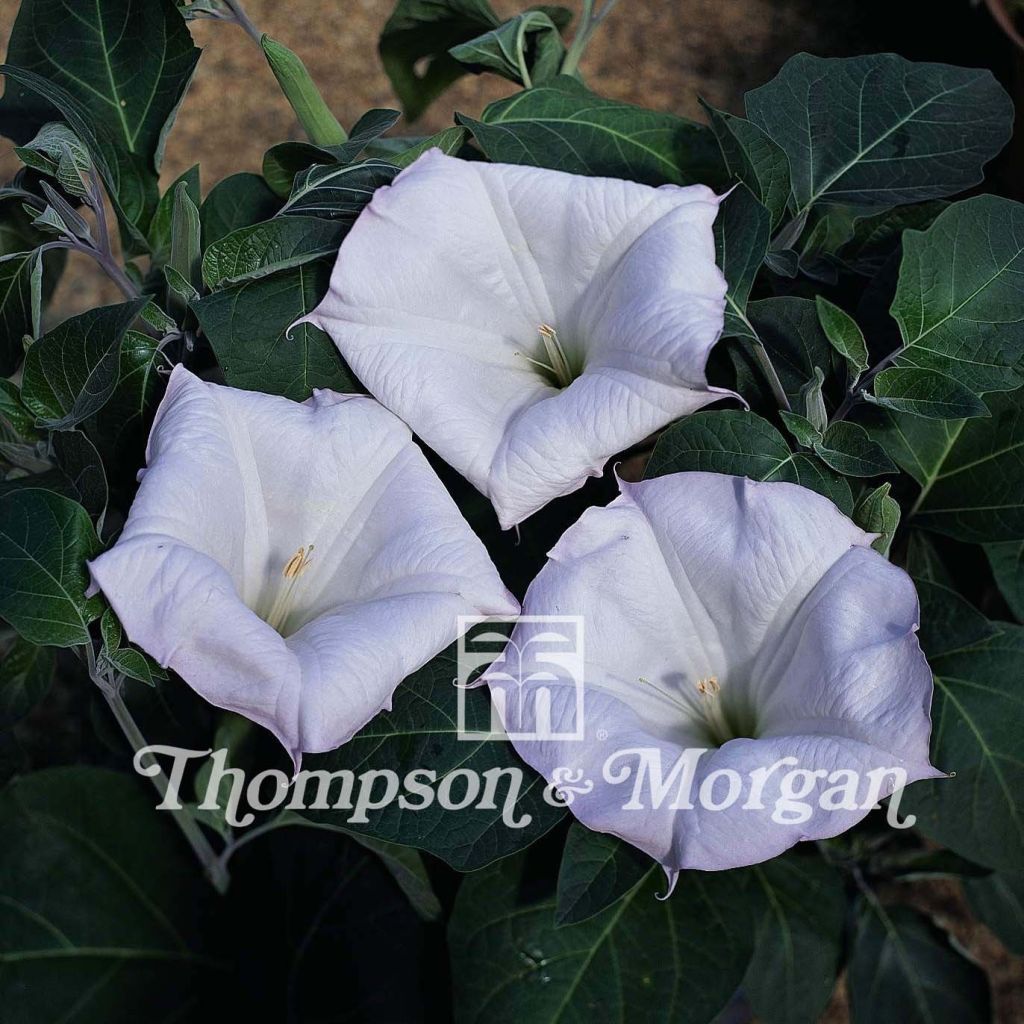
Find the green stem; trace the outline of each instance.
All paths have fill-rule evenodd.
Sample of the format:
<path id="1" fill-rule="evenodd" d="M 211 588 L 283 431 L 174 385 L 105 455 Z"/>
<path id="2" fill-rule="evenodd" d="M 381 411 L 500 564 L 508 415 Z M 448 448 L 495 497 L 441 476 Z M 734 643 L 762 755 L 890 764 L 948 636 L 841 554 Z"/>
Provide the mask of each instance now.
<path id="1" fill-rule="evenodd" d="M 85 647 L 90 675 L 102 693 L 114 717 L 132 748 L 136 753 L 149 745 L 137 725 L 121 695 L 122 678 L 117 678 L 99 669 L 91 644 Z M 174 820 L 202 865 L 209 880 L 219 894 L 226 893 L 229 883 L 228 872 L 190 811 L 183 806 L 171 812 Z M 154 775 L 150 776 L 163 801 L 166 797 L 170 786 L 167 777 L 162 768 Z M 154 757 L 153 763 L 159 766 Z"/>
<path id="2" fill-rule="evenodd" d="M 600 9 L 595 12 L 594 7 L 594 0 L 583 0 L 583 6 L 578 29 L 575 34 L 560 71 L 564 74 L 579 77 L 578 66 L 593 34 L 615 7 L 617 0 L 605 0 Z"/>

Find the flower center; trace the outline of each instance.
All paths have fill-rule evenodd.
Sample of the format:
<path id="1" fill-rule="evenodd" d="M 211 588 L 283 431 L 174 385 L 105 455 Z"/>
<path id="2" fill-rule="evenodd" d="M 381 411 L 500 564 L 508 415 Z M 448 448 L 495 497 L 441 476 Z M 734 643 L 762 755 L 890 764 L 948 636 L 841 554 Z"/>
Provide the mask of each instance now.
<path id="1" fill-rule="evenodd" d="M 515 353 L 543 371 L 545 375 L 557 386 L 561 388 L 567 387 L 578 375 L 573 370 L 568 357 L 555 329 L 547 324 L 541 324 L 538 328 L 544 359 L 536 359 L 519 352 Z"/>
<path id="2" fill-rule="evenodd" d="M 314 544 L 307 547 L 300 547 L 285 565 L 282 571 L 283 582 L 266 617 L 267 623 L 278 632 L 285 636 L 284 626 L 293 608 L 299 581 L 310 565 Z"/>

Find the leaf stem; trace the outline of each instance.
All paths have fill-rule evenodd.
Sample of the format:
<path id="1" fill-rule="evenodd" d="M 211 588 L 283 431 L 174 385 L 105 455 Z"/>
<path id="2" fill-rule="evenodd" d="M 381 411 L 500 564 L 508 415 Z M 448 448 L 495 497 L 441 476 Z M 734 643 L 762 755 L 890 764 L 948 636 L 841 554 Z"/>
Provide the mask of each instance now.
<path id="1" fill-rule="evenodd" d="M 223 0 L 232 13 L 233 19 L 258 45 L 262 45 L 262 34 L 248 16 L 242 6 L 240 0 Z"/>
<path id="2" fill-rule="evenodd" d="M 561 70 L 563 74 L 579 77 L 578 68 L 581 59 L 594 33 L 615 7 L 617 0 L 605 0 L 601 7 L 595 12 L 594 7 L 594 0 L 583 0 L 583 6 L 579 25 L 563 63 Z"/>
<path id="3" fill-rule="evenodd" d="M 857 383 L 856 387 L 848 393 L 832 417 L 830 422 L 836 422 L 845 418 L 861 396 L 866 387 L 871 384 L 875 377 L 892 363 L 904 350 L 904 346 L 901 346 L 891 352 L 877 363 L 874 367 L 867 371 Z"/>
<path id="4" fill-rule="evenodd" d="M 92 645 L 85 646 L 90 676 L 97 685 L 131 747 L 137 753 L 149 745 L 137 725 L 122 697 L 123 677 L 99 668 Z M 218 856 L 196 820 L 187 808 L 181 806 L 171 812 L 174 820 L 202 865 L 209 880 L 219 894 L 226 893 L 229 883 L 229 876 L 225 865 Z M 151 778 L 162 800 L 166 798 L 169 787 L 167 776 L 154 758 L 153 763 L 160 769 Z"/>

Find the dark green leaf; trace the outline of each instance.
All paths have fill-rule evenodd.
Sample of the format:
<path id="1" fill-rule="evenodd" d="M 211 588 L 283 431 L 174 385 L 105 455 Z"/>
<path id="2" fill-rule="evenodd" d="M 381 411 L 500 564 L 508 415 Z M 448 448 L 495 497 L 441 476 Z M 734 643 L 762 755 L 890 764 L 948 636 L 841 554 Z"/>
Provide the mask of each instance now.
<path id="1" fill-rule="evenodd" d="M 834 423 L 825 431 L 821 442 L 814 447 L 819 458 L 834 470 L 847 476 L 868 477 L 897 472 L 897 467 L 888 456 L 882 446 L 872 439 L 865 429 L 859 425 L 846 421 L 839 421 Z"/>
<path id="2" fill-rule="evenodd" d="M 275 215 L 282 204 L 259 175 L 250 173 L 238 173 L 225 178 L 212 188 L 200 208 L 203 246 L 208 247 L 237 229 L 264 221 Z"/>
<path id="3" fill-rule="evenodd" d="M 930 659 L 973 647 L 998 634 L 999 629 L 954 589 L 940 582 L 914 577 L 921 606 L 919 637 L 922 649 Z"/>
<path id="4" fill-rule="evenodd" d="M 912 367 L 895 367 L 884 370 L 875 377 L 873 383 L 874 394 L 865 393 L 864 397 L 878 405 L 894 411 L 935 419 L 949 419 L 970 418 L 988 415 L 988 407 L 975 393 L 955 379 L 935 370 Z"/>
<path id="5" fill-rule="evenodd" d="M 723 177 L 721 158 L 712 132 L 706 127 L 668 113 L 660 113 L 595 96 L 583 88 L 577 80 L 560 76 L 550 85 L 529 90 L 487 106 L 479 122 L 457 113 L 457 122 L 468 127 L 487 156 L 493 161 L 537 166 L 586 175 L 617 177 L 654 185 L 669 183 L 715 183 Z"/>
<path id="6" fill-rule="evenodd" d="M 900 505 L 890 496 L 891 484 L 885 483 L 864 495 L 857 504 L 853 517 L 854 521 L 867 532 L 876 533 L 880 535 L 871 545 L 883 555 L 888 557 L 890 547 L 901 517 Z"/>
<path id="7" fill-rule="evenodd" d="M 461 150 L 468 137 L 468 132 L 466 128 L 457 125 L 445 129 L 430 137 L 390 137 L 378 140 L 368 146 L 365 151 L 367 159 L 379 159 L 404 168 L 429 149 L 438 148 L 448 155 L 455 155 Z"/>
<path id="8" fill-rule="evenodd" d="M 331 269 L 330 263 L 318 261 L 255 280 L 234 285 L 195 301 L 193 308 L 230 385 L 305 400 L 315 387 L 344 392 L 358 389 L 328 335 L 307 323 L 286 331 L 297 319 L 313 310 L 327 290 Z"/>
<path id="9" fill-rule="evenodd" d="M 135 645 L 123 645 L 123 631 L 121 625 L 112 609 L 108 607 L 100 618 L 100 627 L 103 644 L 99 657 L 116 672 L 152 687 L 156 685 L 156 680 L 168 678 L 167 673 Z"/>
<path id="10" fill-rule="evenodd" d="M 172 224 L 176 191 L 179 185 L 184 185 L 188 196 L 197 207 L 200 203 L 200 182 L 199 167 L 198 163 L 178 177 L 161 197 L 147 232 L 147 236 L 151 249 L 153 262 L 158 265 L 166 262 L 170 257 L 172 234 Z"/>
<path id="11" fill-rule="evenodd" d="M 0 615 L 29 642 L 64 647 L 90 643 L 87 625 L 100 614 L 102 606 L 98 597 L 86 598 L 85 594 L 89 581 L 85 562 L 99 553 L 100 546 L 87 512 L 74 501 L 48 490 L 27 487 L 0 494 Z"/>
<path id="12" fill-rule="evenodd" d="M 659 440 L 649 460 L 645 476 L 649 478 L 675 472 L 700 471 L 746 476 L 755 480 L 778 480 L 801 484 L 830 498 L 845 515 L 852 512 L 853 502 L 849 484 L 811 456 L 801 453 L 793 454 L 780 433 L 767 421 L 750 412 L 724 410 L 694 414 L 670 426 Z"/>
<path id="13" fill-rule="evenodd" d="M 770 214 L 746 188 L 741 186 L 735 189 L 722 204 L 714 225 L 717 261 L 728 284 L 723 335 L 756 339 L 756 333 L 745 316 L 750 292 L 767 252 L 770 236 Z"/>
<path id="14" fill-rule="evenodd" d="M 867 216 L 859 216 L 854 219 L 852 235 L 839 251 L 838 258 L 847 267 L 861 274 L 871 277 L 879 273 L 885 264 L 893 255 L 901 243 L 903 231 L 907 229 L 922 230 L 927 228 L 948 204 L 942 199 L 884 211 Z"/>
<path id="15" fill-rule="evenodd" d="M 882 443 L 889 455 L 923 487 L 911 514 L 917 524 L 961 540 L 980 543 L 1023 539 L 1024 531 L 1024 396 L 1019 392 L 988 395 L 991 417 L 966 420 L 933 420 L 887 412 L 883 423 L 873 428 L 873 436 Z"/>
<path id="16" fill-rule="evenodd" d="M 1024 376 L 1018 367 L 1024 352 L 1024 322 L 1019 315 L 1024 296 L 1024 204 L 984 194 L 949 206 L 926 231 L 905 231 L 899 280 L 891 311 L 900 327 L 904 348 L 894 365 L 938 370 L 978 393 L 1011 390 L 1024 383 Z"/>
<path id="17" fill-rule="evenodd" d="M 281 212 L 288 215 L 325 218 L 351 224 L 372 198 L 376 189 L 391 182 L 399 170 L 394 164 L 377 160 L 369 160 L 362 163 L 342 167 L 317 165 L 297 176 L 291 195 Z"/>
<path id="18" fill-rule="evenodd" d="M 955 777 L 917 783 L 906 790 L 901 809 L 917 816 L 917 827 L 928 836 L 974 862 L 999 870 L 1019 871 L 1024 859 L 1024 734 L 1019 726 L 1022 701 L 1019 684 L 1021 659 L 1024 655 L 1024 628 L 1000 623 L 1001 633 L 977 646 L 933 659 L 935 694 L 932 710 L 932 763 L 944 770 L 955 773 Z"/>
<path id="19" fill-rule="evenodd" d="M 12 375 L 21 364 L 24 354 L 23 339 L 27 336 L 34 338 L 39 337 L 42 294 L 42 259 L 39 250 L 14 254 L 0 258 L 0 376 Z"/>
<path id="20" fill-rule="evenodd" d="M 0 661 L 0 730 L 6 729 L 29 713 L 36 704 L 44 697 L 52 682 L 55 660 L 52 649 L 31 644 L 18 637 L 6 648 Z"/>
<path id="21" fill-rule="evenodd" d="M 843 310 L 820 295 L 815 298 L 819 320 L 827 338 L 839 355 L 844 358 L 849 366 L 851 379 L 855 379 L 868 368 L 868 350 L 863 334 L 855 320 Z"/>
<path id="22" fill-rule="evenodd" d="M 475 71 L 488 70 L 527 87 L 542 85 L 559 74 L 566 51 L 558 27 L 544 10 L 531 9 L 474 38 L 449 49 L 450 56 Z"/>
<path id="23" fill-rule="evenodd" d="M 794 197 L 798 213 L 819 201 L 888 206 L 916 202 L 957 193 L 982 180 L 982 166 L 1008 142 L 1013 118 L 1012 102 L 989 71 L 907 61 L 895 54 L 823 59 L 803 53 L 790 58 L 775 79 L 746 96 L 746 114 L 786 152 L 790 163 Z"/>
<path id="24" fill-rule="evenodd" d="M 5 941 L 0 956 L 0 999 L 7 1024 L 38 1024 L 42 1021 L 72 1020 L 77 1024 L 110 1024 L 117 1020 L 190 1020 L 199 989 L 212 967 L 200 950 L 201 918 L 207 895 L 200 871 L 167 815 L 154 812 L 154 792 L 144 780 L 94 768 L 60 768 L 14 779 L 0 795 L 0 916 Z"/>
<path id="25" fill-rule="evenodd" d="M 68 429 L 96 414 L 113 394 L 118 382 L 122 342 L 128 329 L 149 300 L 143 298 L 117 305 L 97 308 L 66 320 L 31 346 L 26 358 L 22 388 L 22 401 L 39 419 L 40 423 L 53 430 Z"/>
<path id="26" fill-rule="evenodd" d="M 987 1024 L 990 1020 L 990 998 L 988 982 L 983 970 L 954 947 L 948 936 L 924 916 L 906 906 L 882 907 L 874 901 L 864 901 L 859 916 L 848 973 L 852 1023 L 857 1024 Z"/>
<path id="27" fill-rule="evenodd" d="M 277 271 L 293 268 L 323 256 L 335 256 L 344 233 L 344 227 L 339 223 L 314 217 L 278 217 L 263 223 L 239 229 L 210 246 L 202 258 L 202 277 L 208 288 L 216 288 L 266 276 Z"/>
<path id="28" fill-rule="evenodd" d="M 650 869 L 646 881 L 601 913 L 579 924 L 555 927 L 555 896 L 531 900 L 524 892 L 524 858 L 510 858 L 467 877 L 460 888 L 449 930 L 457 1024 L 510 1024 L 527 1021 L 536 1024 L 586 1020 L 592 1023 L 659 1020 L 682 1024 L 705 1024 L 728 1001 L 743 975 L 753 946 L 748 886 L 737 872 L 683 872 L 671 898 L 660 902 L 655 895 L 666 891 L 666 882 L 659 869 Z"/>
<path id="29" fill-rule="evenodd" d="M 783 423 L 797 442 L 803 447 L 811 449 L 820 441 L 822 436 L 819 430 L 805 416 L 781 409 L 780 414 Z"/>
<path id="30" fill-rule="evenodd" d="M 35 426 L 35 418 L 25 406 L 21 399 L 20 389 L 13 381 L 6 379 L 0 379 L 0 428 L 7 428 L 16 439 L 33 440 L 37 437 Z"/>
<path id="31" fill-rule="evenodd" d="M 772 1024 L 818 1020 L 833 991 L 839 967 L 843 925 L 846 907 L 841 875 L 818 856 L 792 852 L 751 869 L 764 894 L 765 912 L 757 928 L 755 951 L 742 984 L 759 1020 Z"/>
<path id="32" fill-rule="evenodd" d="M 460 870 L 470 871 L 524 848 L 549 830 L 565 813 L 542 799 L 543 779 L 519 761 L 509 742 L 493 739 L 478 740 L 460 739 L 457 730 L 457 668 L 453 646 L 404 681 L 395 694 L 393 710 L 380 713 L 350 741 L 331 753 L 306 757 L 303 768 L 336 772 L 346 769 L 356 772 L 382 768 L 392 769 L 402 777 L 415 768 L 436 772 L 437 785 L 454 769 L 468 769 L 481 775 L 490 770 L 512 769 L 522 774 L 522 786 L 513 812 L 517 821 L 528 815 L 529 822 L 514 829 L 502 822 L 502 807 L 509 792 L 510 772 L 499 778 L 494 810 L 481 809 L 476 804 L 454 813 L 443 809 L 435 799 L 424 809 L 403 808 L 397 800 L 379 810 L 368 810 L 368 824 L 349 822 L 343 811 L 302 811 L 303 816 L 317 823 L 338 823 L 351 832 L 428 851 Z M 487 733 L 490 727 L 491 701 L 485 689 L 465 691 L 467 728 Z"/>
<path id="33" fill-rule="evenodd" d="M 1024 542 L 1014 541 L 1012 542 L 985 545 L 984 549 L 1000 590 L 1015 617 L 1024 621 Z"/>
<path id="34" fill-rule="evenodd" d="M 575 821 L 570 828 L 563 853 L 558 877 L 555 922 L 558 926 L 575 924 L 589 919 L 620 900 L 644 879 L 652 869 L 652 859 L 636 848 L 612 835 L 594 832 Z"/>
<path id="35" fill-rule="evenodd" d="M 410 122 L 416 120 L 437 96 L 468 70 L 447 52 L 453 47 L 497 27 L 500 22 L 487 0 L 399 0 L 383 30 L 380 40 L 380 54 L 385 70 Z"/>
<path id="36" fill-rule="evenodd" d="M 108 497 L 108 487 L 105 470 L 100 456 L 95 446 L 85 434 L 78 430 L 55 432 L 52 440 L 54 453 L 58 466 L 68 481 L 70 494 L 94 517 L 102 519 L 107 507 Z"/>
<path id="37" fill-rule="evenodd" d="M 795 408 L 800 408 L 798 401 L 801 391 L 807 383 L 815 378 L 815 370 L 820 369 L 828 375 L 833 363 L 833 351 L 819 321 L 815 303 L 809 299 L 786 296 L 759 300 L 750 303 L 747 309 L 747 316 L 759 336 L 778 375 L 788 398 Z"/>
<path id="38" fill-rule="evenodd" d="M 93 165 L 87 148 L 65 124 L 53 121 L 43 126 L 32 141 L 21 147 L 16 147 L 15 151 L 25 164 L 45 175 L 55 178 L 64 192 L 81 200 L 88 194 L 87 179 Z"/>
<path id="39" fill-rule="evenodd" d="M 715 109 L 701 101 L 719 145 L 730 178 L 741 181 L 770 213 L 772 228 L 777 227 L 785 213 L 791 191 L 788 157 L 755 123 Z"/>
<path id="40" fill-rule="evenodd" d="M 1008 951 L 1018 956 L 1024 955 L 1024 875 L 994 873 L 982 878 L 969 879 L 964 884 L 965 893 L 972 909 L 979 919 L 994 932 Z"/>

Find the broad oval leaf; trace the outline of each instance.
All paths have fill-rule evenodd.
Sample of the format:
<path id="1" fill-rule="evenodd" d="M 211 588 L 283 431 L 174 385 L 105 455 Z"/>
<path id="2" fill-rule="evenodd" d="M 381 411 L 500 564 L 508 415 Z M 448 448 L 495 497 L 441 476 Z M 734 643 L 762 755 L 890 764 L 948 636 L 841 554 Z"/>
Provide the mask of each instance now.
<path id="1" fill-rule="evenodd" d="M 880 444 L 873 440 L 861 425 L 841 420 L 834 423 L 825 430 L 822 440 L 814 445 L 814 451 L 823 462 L 837 472 L 850 476 L 861 477 L 872 477 L 896 472 L 897 468 Z"/>
<path id="2" fill-rule="evenodd" d="M 453 646 L 406 679 L 395 693 L 392 710 L 380 713 L 349 742 L 329 753 L 304 758 L 303 769 L 333 772 L 391 769 L 402 779 L 416 768 L 436 773 L 436 785 L 420 779 L 436 791 L 450 773 L 466 770 L 481 776 L 480 793 L 485 791 L 487 772 L 494 772 L 496 792 L 491 809 L 479 807 L 480 799 L 456 813 L 445 809 L 434 799 L 424 808 L 403 807 L 397 799 L 381 809 L 367 811 L 368 823 L 349 822 L 345 810 L 308 810 L 301 812 L 306 819 L 324 824 L 338 824 L 351 832 L 428 851 L 460 870 L 471 871 L 528 846 L 560 820 L 565 811 L 543 800 L 544 780 L 519 760 L 510 743 L 500 738 L 462 739 L 458 731 L 457 665 Z M 491 706 L 487 688 L 464 690 L 466 730 L 489 733 Z M 512 828 L 501 819 L 515 774 L 522 780 L 517 799 L 510 812 L 520 825 Z M 464 796 L 470 784 L 456 776 L 449 784 L 453 797 Z M 333 798 L 338 796 L 338 784 L 332 784 Z M 421 800 L 409 794 L 414 805 Z"/>
<path id="3" fill-rule="evenodd" d="M 1013 120 L 1013 103 L 989 71 L 929 63 L 914 63 L 892 53 L 845 58 L 821 58 L 803 53 L 790 58 L 775 79 L 745 96 L 747 116 L 788 154 L 794 198 L 798 214 L 818 202 L 882 206 L 917 202 L 961 192 L 982 180 L 982 166 L 1008 142 Z"/>
<path id="4" fill-rule="evenodd" d="M 168 817 L 154 811 L 154 793 L 143 780 L 95 768 L 57 768 L 14 779 L 0 794 L 0 931 L 5 937 L 0 956 L 0 1001 L 8 1024 L 34 1024 L 46 1020 L 73 1020 L 78 1024 L 109 1024 L 113 1021 L 182 1019 L 196 999 L 196 987 L 210 977 L 215 965 L 203 955 L 201 915 L 206 902 L 205 884 L 188 849 Z"/>
<path id="5" fill-rule="evenodd" d="M 853 508 L 852 493 L 848 483 L 813 457 L 803 453 L 792 453 L 784 438 L 770 423 L 753 413 L 733 410 L 696 413 L 670 426 L 658 441 L 648 463 L 645 476 L 649 478 L 675 472 L 702 471 L 744 476 L 754 480 L 779 480 L 799 484 L 819 492 L 831 499 L 844 514 L 851 515 Z"/>
<path id="6" fill-rule="evenodd" d="M 949 419 L 970 418 L 989 415 L 988 408 L 976 394 L 956 379 L 934 370 L 914 367 L 893 367 L 880 372 L 872 382 L 873 394 L 865 393 L 864 397 L 876 404 L 891 410 L 934 419 Z"/>
<path id="7" fill-rule="evenodd" d="M 653 185 L 700 183 L 715 185 L 724 177 L 724 167 L 711 129 L 668 113 L 662 113 L 595 96 L 574 79 L 561 76 L 550 85 L 534 88 L 487 106 L 480 121 L 456 114 L 458 123 L 468 127 L 487 156 L 494 161 L 543 167 L 577 174 L 616 177 Z"/>
<path id="8" fill-rule="evenodd" d="M 280 209 L 281 201 L 271 190 L 260 175 L 244 172 L 225 177 L 211 189 L 200 208 L 203 247 L 211 246 L 222 238 L 241 228 L 253 225 L 273 217 Z"/>
<path id="9" fill-rule="evenodd" d="M 683 872 L 671 897 L 663 902 L 655 897 L 667 889 L 662 871 L 652 867 L 645 881 L 600 914 L 578 924 L 555 927 L 555 896 L 531 900 L 525 885 L 524 859 L 508 858 L 486 870 L 472 874 L 462 883 L 449 928 L 457 1024 L 542 1024 L 586 1020 L 594 1024 L 626 1020 L 705 1024 L 723 1007 L 739 983 L 751 954 L 753 924 L 748 880 L 739 872 Z"/>
<path id="10" fill-rule="evenodd" d="M 563 853 L 558 877 L 555 916 L 556 925 L 576 924 L 595 916 L 625 896 L 648 875 L 652 868 L 652 859 L 635 847 L 612 835 L 594 832 L 575 821 L 570 828 Z"/>
<path id="11" fill-rule="evenodd" d="M 30 643 L 64 647 L 90 643 L 88 626 L 102 611 L 100 598 L 87 598 L 85 594 L 89 582 L 86 561 L 100 552 L 100 545 L 88 513 L 76 502 L 48 490 L 26 486 L 0 495 L 0 615 Z"/>
<path id="12" fill-rule="evenodd" d="M 368 160 L 361 163 L 342 167 L 317 165 L 296 176 L 290 197 L 280 212 L 285 215 L 323 218 L 352 224 L 366 205 L 370 202 L 376 189 L 391 182 L 398 172 L 398 167 L 391 163 L 379 160 Z"/>
<path id="13" fill-rule="evenodd" d="M 1000 623 L 1001 633 L 979 645 L 933 659 L 935 694 L 932 711 L 933 728 L 931 761 L 940 768 L 956 774 L 951 778 L 917 783 L 906 791 L 901 809 L 917 816 L 917 825 L 925 834 L 972 861 L 997 869 L 1017 872 L 1024 861 L 1024 735 L 1018 725 L 1023 704 L 1019 685 L 1021 659 L 1024 655 L 1024 628 Z"/>

